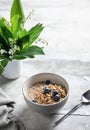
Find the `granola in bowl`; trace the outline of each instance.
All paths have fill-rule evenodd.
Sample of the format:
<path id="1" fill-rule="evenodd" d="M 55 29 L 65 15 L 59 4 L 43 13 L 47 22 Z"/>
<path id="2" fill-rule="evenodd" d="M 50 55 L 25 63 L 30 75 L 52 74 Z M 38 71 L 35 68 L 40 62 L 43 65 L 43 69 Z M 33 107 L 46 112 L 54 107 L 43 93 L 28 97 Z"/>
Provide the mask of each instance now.
<path id="1" fill-rule="evenodd" d="M 32 101 L 33 103 L 44 104 L 55 104 L 57 102 L 61 101 L 65 98 L 67 94 L 66 90 L 64 86 L 49 82 L 51 81 L 49 80 L 44 81 L 38 82 L 33 84 L 32 87 L 29 88 L 28 91 L 27 95 L 31 102 Z"/>

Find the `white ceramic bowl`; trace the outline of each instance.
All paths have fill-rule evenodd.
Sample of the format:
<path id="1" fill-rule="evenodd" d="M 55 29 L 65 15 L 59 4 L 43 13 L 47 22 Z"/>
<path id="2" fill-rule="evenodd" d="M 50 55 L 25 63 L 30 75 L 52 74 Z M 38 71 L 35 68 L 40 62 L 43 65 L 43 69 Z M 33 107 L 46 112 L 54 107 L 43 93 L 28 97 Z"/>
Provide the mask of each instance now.
<path id="1" fill-rule="evenodd" d="M 66 80 L 60 76 L 56 74 L 50 73 L 40 73 L 38 74 L 37 74 L 31 77 L 24 82 L 23 87 L 23 93 L 25 100 L 28 105 L 30 109 L 34 110 L 36 112 L 43 114 L 48 114 L 55 113 L 63 107 L 66 102 L 68 98 L 69 92 L 69 86 Z M 61 101 L 58 102 L 54 104 L 40 104 L 31 102 L 27 96 L 28 90 L 29 87 L 33 85 L 33 84 L 38 82 L 41 81 L 47 81 L 45 80 L 50 80 L 52 84 L 53 83 L 59 84 L 65 87 L 67 92 L 67 94 L 65 98 Z"/>

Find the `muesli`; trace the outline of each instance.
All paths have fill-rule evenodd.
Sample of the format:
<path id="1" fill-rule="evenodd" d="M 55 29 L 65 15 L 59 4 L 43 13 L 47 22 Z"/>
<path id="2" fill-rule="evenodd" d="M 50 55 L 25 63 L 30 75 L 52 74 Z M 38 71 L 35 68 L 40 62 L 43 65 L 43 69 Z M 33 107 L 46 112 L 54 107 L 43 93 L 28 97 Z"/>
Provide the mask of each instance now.
<path id="1" fill-rule="evenodd" d="M 65 97 L 67 94 L 65 87 L 63 86 L 52 83 L 48 80 L 44 81 L 46 82 L 41 81 L 43 82 L 40 82 L 33 84 L 33 86 L 29 88 L 28 93 L 27 95 L 30 100 L 31 101 L 35 103 L 42 104 L 53 104 L 60 101 L 65 98 Z"/>

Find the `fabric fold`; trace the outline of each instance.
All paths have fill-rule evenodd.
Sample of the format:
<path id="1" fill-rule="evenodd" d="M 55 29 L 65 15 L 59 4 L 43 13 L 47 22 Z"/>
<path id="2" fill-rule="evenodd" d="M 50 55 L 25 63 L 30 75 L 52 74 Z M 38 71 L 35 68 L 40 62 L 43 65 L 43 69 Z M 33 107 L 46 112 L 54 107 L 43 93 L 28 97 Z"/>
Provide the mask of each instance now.
<path id="1" fill-rule="evenodd" d="M 14 106 L 15 102 L 0 88 L 0 130 L 26 130 L 23 124 L 18 118 L 13 115 Z"/>

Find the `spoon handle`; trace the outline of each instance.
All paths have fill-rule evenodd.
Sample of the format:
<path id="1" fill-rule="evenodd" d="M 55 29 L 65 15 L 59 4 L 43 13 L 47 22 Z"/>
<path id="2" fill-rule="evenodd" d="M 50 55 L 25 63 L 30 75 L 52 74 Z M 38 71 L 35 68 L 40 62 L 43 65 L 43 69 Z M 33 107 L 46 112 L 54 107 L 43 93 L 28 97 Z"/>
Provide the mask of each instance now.
<path id="1" fill-rule="evenodd" d="M 82 102 L 81 102 L 74 107 L 66 114 L 61 118 L 55 122 L 54 127 L 56 126 L 65 119 L 76 110 L 82 105 Z"/>

